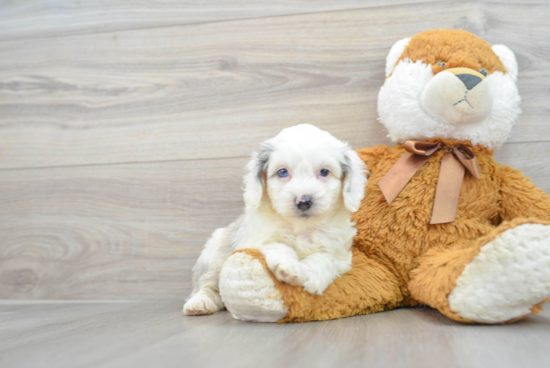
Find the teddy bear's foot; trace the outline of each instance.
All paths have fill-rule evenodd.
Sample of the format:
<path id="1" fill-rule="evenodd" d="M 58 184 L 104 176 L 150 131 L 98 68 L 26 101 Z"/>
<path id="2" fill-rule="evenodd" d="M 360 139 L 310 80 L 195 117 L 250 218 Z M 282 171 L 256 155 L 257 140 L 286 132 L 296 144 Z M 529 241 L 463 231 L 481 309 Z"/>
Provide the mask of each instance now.
<path id="1" fill-rule="evenodd" d="M 220 293 L 223 301 L 226 307 L 232 314 L 234 318 L 245 321 L 264 322 L 275 322 L 286 316 L 288 311 L 285 307 L 282 298 L 276 288 L 273 280 L 268 271 L 261 262 L 244 252 L 237 252 L 230 256 L 224 264 L 220 276 Z"/>
<path id="2" fill-rule="evenodd" d="M 488 323 L 499 323 L 513 321 L 538 311 L 541 304 L 550 297 L 550 226 L 538 223 L 525 223 L 515 227 L 507 229 L 482 247 L 479 253 L 456 280 L 456 286 L 449 295 L 448 299 L 450 308 L 464 318 L 475 322 Z"/>

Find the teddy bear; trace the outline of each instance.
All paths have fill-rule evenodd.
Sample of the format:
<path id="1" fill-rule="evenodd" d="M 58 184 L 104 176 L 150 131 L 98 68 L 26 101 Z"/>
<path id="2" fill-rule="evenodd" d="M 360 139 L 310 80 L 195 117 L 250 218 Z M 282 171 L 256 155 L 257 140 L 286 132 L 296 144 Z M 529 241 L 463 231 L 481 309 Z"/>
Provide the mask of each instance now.
<path id="1" fill-rule="evenodd" d="M 322 295 L 313 295 L 296 286 L 279 281 L 270 271 L 261 253 L 256 249 L 239 250 L 231 255 L 222 268 L 219 287 L 223 302 L 234 318 L 246 321 L 269 322 L 297 322 L 327 320 L 390 310 L 399 307 L 428 306 L 458 322 L 492 324 L 513 322 L 538 312 L 550 297 L 550 198 L 519 171 L 496 163 L 492 154 L 507 138 L 520 112 L 520 99 L 516 85 L 518 66 L 513 52 L 504 45 L 491 45 L 467 31 L 438 29 L 424 32 L 396 42 L 387 55 L 384 83 L 378 97 L 379 120 L 386 128 L 395 146 L 382 145 L 356 150 L 370 172 L 361 207 L 353 216 L 357 229 L 353 247 L 352 269 L 332 283 Z"/>

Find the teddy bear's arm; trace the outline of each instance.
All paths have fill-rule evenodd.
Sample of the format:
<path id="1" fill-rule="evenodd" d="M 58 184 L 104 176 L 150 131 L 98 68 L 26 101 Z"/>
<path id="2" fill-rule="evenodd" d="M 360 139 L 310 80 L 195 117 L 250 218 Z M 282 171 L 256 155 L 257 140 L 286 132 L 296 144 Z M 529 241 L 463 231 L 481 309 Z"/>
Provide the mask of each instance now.
<path id="1" fill-rule="evenodd" d="M 360 158 L 365 164 L 368 170 L 372 173 L 372 171 L 375 167 L 380 161 L 382 159 L 386 158 L 389 153 L 390 153 L 392 148 L 388 146 L 382 145 L 378 145 L 372 147 L 360 149 L 356 150 L 356 151 Z"/>
<path id="2" fill-rule="evenodd" d="M 523 175 L 521 171 L 512 168 L 508 166 L 501 166 L 498 171 L 501 184 L 500 192 L 501 202 L 501 221 L 508 221 L 520 217 L 534 217 L 543 220 L 550 220 L 550 196 L 531 182 L 531 180 Z"/>

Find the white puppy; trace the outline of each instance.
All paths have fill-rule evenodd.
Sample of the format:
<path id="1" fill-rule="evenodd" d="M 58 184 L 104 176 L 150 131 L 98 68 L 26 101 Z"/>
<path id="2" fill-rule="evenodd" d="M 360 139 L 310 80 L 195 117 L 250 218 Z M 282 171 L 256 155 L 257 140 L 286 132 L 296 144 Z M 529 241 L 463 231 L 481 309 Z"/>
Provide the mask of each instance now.
<path id="1" fill-rule="evenodd" d="M 282 130 L 277 136 L 262 143 L 260 152 L 253 154 L 244 179 L 245 189 L 244 198 L 246 206 L 244 215 L 228 227 L 216 230 L 206 244 L 193 270 L 194 291 L 182 310 L 189 315 L 209 314 L 225 308 L 218 290 L 220 272 L 225 261 L 233 251 L 246 248 L 257 248 L 264 254 L 267 264 L 277 279 L 295 285 L 301 285 L 308 293 L 321 295 L 334 280 L 351 269 L 351 247 L 356 230 L 349 216 L 360 207 L 367 180 L 363 162 L 348 144 L 309 124 L 304 124 Z"/>

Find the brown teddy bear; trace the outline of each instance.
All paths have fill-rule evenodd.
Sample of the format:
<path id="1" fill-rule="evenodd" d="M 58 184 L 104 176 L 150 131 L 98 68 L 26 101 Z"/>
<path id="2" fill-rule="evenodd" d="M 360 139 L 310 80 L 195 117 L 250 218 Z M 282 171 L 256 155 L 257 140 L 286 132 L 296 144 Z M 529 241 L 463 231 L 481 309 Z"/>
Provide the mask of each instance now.
<path id="1" fill-rule="evenodd" d="M 220 293 L 227 309 L 240 320 L 280 322 L 324 320 L 389 310 L 397 307 L 427 305 L 437 309 L 448 317 L 461 322 L 496 323 L 512 322 L 537 312 L 550 295 L 550 198 L 517 170 L 497 164 L 492 157 L 493 151 L 505 141 L 520 111 L 516 85 L 517 65 L 514 54 L 504 45 L 493 46 L 466 31 L 448 30 L 431 30 L 397 42 L 387 57 L 386 80 L 379 94 L 378 108 L 380 117 L 396 146 L 377 146 L 356 151 L 371 171 L 362 206 L 354 215 L 358 231 L 354 241 L 352 270 L 338 278 L 322 295 L 310 295 L 300 286 L 289 285 L 274 278 L 258 250 L 248 249 L 234 253 L 225 263 L 220 277 Z"/>

